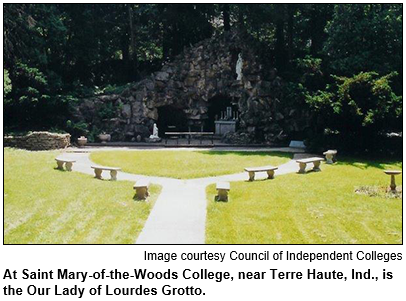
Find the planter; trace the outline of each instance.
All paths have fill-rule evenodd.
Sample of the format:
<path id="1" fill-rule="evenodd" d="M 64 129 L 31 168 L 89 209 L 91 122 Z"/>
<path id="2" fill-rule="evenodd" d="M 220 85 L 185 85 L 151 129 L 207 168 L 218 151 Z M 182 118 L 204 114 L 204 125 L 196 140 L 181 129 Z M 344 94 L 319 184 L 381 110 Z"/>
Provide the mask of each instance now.
<path id="1" fill-rule="evenodd" d="M 107 143 L 105 142 L 110 141 L 111 137 L 111 135 L 109 134 L 101 134 L 98 136 L 102 143 Z"/>
<path id="2" fill-rule="evenodd" d="M 83 136 L 81 136 L 81 137 L 77 139 L 77 140 L 79 147 L 83 147 L 85 146 L 87 142 L 87 138 Z"/>

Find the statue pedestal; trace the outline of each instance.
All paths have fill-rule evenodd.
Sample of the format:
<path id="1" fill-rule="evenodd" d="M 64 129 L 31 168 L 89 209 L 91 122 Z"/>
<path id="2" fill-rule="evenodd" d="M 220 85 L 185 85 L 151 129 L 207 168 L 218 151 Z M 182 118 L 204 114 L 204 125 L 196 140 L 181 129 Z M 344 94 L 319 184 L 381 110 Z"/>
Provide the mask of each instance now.
<path id="1" fill-rule="evenodd" d="M 235 120 L 217 120 L 219 121 L 215 121 L 215 134 L 217 135 L 221 135 L 221 136 L 229 132 L 230 132 L 234 133 L 236 130 L 236 125 L 237 121 Z"/>

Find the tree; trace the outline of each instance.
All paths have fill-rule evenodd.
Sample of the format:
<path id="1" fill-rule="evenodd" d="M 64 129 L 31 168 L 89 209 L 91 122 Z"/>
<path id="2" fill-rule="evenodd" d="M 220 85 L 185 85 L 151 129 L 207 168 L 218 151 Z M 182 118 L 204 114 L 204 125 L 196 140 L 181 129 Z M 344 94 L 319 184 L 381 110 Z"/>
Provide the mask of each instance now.
<path id="1" fill-rule="evenodd" d="M 328 37 L 324 46 L 324 52 L 327 57 L 332 73 L 351 76 L 362 71 L 376 71 L 381 74 L 385 74 L 394 71 L 401 72 L 401 68 L 399 62 L 402 61 L 402 5 L 398 4 L 344 4 L 335 6 L 333 17 L 326 27 Z"/>
<path id="2" fill-rule="evenodd" d="M 12 87 L 11 80 L 10 80 L 8 71 L 5 68 L 4 71 L 4 96 L 5 96 L 12 91 Z"/>
<path id="3" fill-rule="evenodd" d="M 223 18 L 224 28 L 225 31 L 229 31 L 231 26 L 230 25 L 230 5 L 228 4 L 223 4 L 222 7 Z"/>
<path id="4" fill-rule="evenodd" d="M 313 131 L 318 134 L 329 128 L 340 139 L 366 129 L 376 131 L 402 130 L 400 125 L 402 84 L 402 4 L 142 4 L 4 4 L 4 86 L 6 115 L 4 124 L 29 128 L 46 128 L 52 125 L 63 128 L 67 118 L 61 109 L 81 98 L 108 91 L 119 91 L 121 86 L 141 79 L 162 67 L 163 62 L 172 60 L 185 49 L 213 35 L 233 30 L 240 30 L 254 39 L 260 55 L 257 59 L 264 68 L 264 79 L 271 81 L 270 75 L 275 72 L 265 72 L 276 67 L 278 76 L 283 79 L 285 93 L 281 102 L 293 105 L 313 117 L 310 123 L 317 126 Z M 349 121 L 356 127 L 350 130 L 342 127 Z M 52 116 L 53 120 L 42 116 Z"/>
<path id="5" fill-rule="evenodd" d="M 131 5 L 128 5 L 129 26 L 130 30 L 131 50 L 131 55 L 134 75 L 134 79 L 138 78 L 137 77 L 138 62 L 137 53 L 136 31 L 136 29 L 134 23 L 133 10 Z"/>
<path id="6" fill-rule="evenodd" d="M 211 17 L 214 13 L 214 5 L 202 4 L 197 5 L 193 4 L 163 4 L 158 6 L 159 13 L 162 26 L 163 35 L 162 36 L 163 41 L 162 43 L 164 59 L 170 59 L 177 55 L 182 51 L 184 47 L 188 47 L 202 40 L 210 37 L 213 32 L 213 28 L 210 22 Z"/>
<path id="7" fill-rule="evenodd" d="M 318 143 L 333 143 L 332 147 L 336 147 L 361 150 L 373 150 L 382 138 L 378 137 L 386 131 L 402 131 L 402 97 L 395 94 L 391 87 L 391 82 L 398 74 L 394 72 L 384 76 L 380 76 L 375 72 L 362 72 L 352 77 L 334 76 L 335 83 L 328 86 L 326 90 L 320 91 L 320 90 L 313 94 L 308 94 L 306 98 L 307 102 L 317 115 L 318 130 L 320 134 L 335 138 L 329 142 L 324 139 Z"/>

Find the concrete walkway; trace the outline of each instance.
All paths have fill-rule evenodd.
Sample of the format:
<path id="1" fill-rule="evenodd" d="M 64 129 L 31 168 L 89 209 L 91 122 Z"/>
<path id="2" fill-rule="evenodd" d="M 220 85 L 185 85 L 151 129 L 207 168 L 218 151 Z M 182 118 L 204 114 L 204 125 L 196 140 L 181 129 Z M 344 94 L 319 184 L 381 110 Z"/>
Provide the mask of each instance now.
<path id="1" fill-rule="evenodd" d="M 205 186 L 187 181 L 180 181 L 175 185 L 165 185 L 145 224 L 143 229 L 136 242 L 138 244 L 204 244 L 205 240 L 206 202 Z"/>
<path id="2" fill-rule="evenodd" d="M 138 175 L 123 172 L 119 172 L 117 178 L 119 180 L 137 181 L 141 178 L 147 179 L 152 183 L 162 185 L 162 190 L 145 224 L 143 229 L 135 243 L 140 244 L 205 244 L 205 239 L 206 205 L 207 203 L 205 190 L 208 185 L 221 181 L 243 181 L 249 179 L 246 172 L 235 174 L 187 180 L 180 180 L 169 178 Z M 89 158 L 89 151 L 84 152 L 80 150 L 74 150 L 65 154 L 64 156 L 75 159 L 76 163 L 73 166 L 73 170 L 83 173 L 94 175 L 94 171 L 90 166 L 94 164 Z M 297 172 L 298 166 L 295 160 L 301 158 L 311 156 L 310 154 L 301 153 L 294 155 L 294 159 L 284 164 L 280 165 L 278 169 L 275 173 L 275 176 L 288 173 Z M 256 179 L 262 179 L 267 178 L 266 172 L 262 173 L 256 173 Z M 108 179 L 110 175 L 106 171 L 106 178 Z"/>

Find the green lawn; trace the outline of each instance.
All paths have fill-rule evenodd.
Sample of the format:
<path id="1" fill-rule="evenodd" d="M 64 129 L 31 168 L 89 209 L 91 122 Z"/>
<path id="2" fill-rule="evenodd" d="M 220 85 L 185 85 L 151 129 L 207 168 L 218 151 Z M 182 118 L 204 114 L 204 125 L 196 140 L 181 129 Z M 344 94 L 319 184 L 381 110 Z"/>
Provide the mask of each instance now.
<path id="1" fill-rule="evenodd" d="M 92 176 L 73 172 L 60 171 L 55 169 L 56 165 L 54 158 L 60 153 L 55 151 L 49 152 L 31 152 L 4 148 L 4 240 L 6 244 L 14 243 L 18 244 L 35 243 L 42 244 L 53 243 L 57 244 L 72 243 L 92 244 L 97 243 L 133 243 L 140 232 L 160 191 L 161 187 L 153 184 L 150 188 L 151 196 L 149 202 L 133 201 L 134 192 L 132 188 L 133 183 L 124 181 L 104 181 L 96 180 Z"/>
<path id="2" fill-rule="evenodd" d="M 99 164 L 108 166 L 121 167 L 124 171 L 136 174 L 167 177 L 182 179 L 187 179 L 214 176 L 237 173 L 243 171 L 245 167 L 269 165 L 280 165 L 290 160 L 293 156 L 287 153 L 273 152 L 254 152 L 232 151 L 102 151 L 91 153 L 91 160 Z"/>
<path id="3" fill-rule="evenodd" d="M 402 243 L 402 200 L 379 197 L 371 197 L 354 193 L 355 186 L 376 185 L 382 186 L 389 185 L 390 178 L 381 171 L 390 168 L 402 169 L 402 163 L 381 164 L 373 163 L 360 163 L 354 160 L 348 160 L 333 166 L 322 164 L 322 172 L 301 175 L 297 174 L 281 175 L 272 180 L 249 182 L 237 182 L 231 183 L 230 199 L 228 203 L 214 202 L 215 190 L 214 184 L 207 188 L 208 204 L 206 236 L 206 243 L 219 244 L 226 243 L 291 244 L 312 243 L 317 244 L 330 243 L 345 244 L 371 244 Z M 403 179 L 398 175 L 396 184 L 401 185 Z"/>

